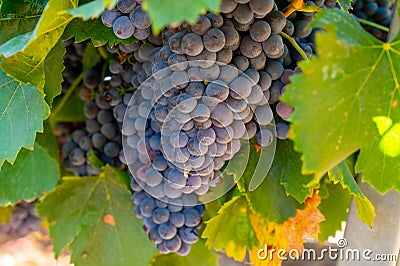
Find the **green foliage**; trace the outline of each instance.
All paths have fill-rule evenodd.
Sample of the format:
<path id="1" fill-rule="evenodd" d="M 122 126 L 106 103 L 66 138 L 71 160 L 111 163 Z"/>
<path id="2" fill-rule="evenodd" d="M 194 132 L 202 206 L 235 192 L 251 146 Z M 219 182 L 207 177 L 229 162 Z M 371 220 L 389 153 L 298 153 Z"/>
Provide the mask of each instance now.
<path id="1" fill-rule="evenodd" d="M 186 256 L 182 257 L 175 254 L 161 255 L 156 255 L 150 264 L 152 266 L 172 266 L 170 265 L 179 266 L 185 266 L 189 265 L 202 266 L 217 266 L 217 255 L 208 249 L 205 245 L 204 241 L 200 241 L 193 245 L 192 244 L 191 252 Z"/>
<path id="2" fill-rule="evenodd" d="M 54 126 L 58 122 L 81 122 L 85 120 L 85 116 L 82 112 L 84 106 L 84 102 L 80 98 L 78 94 L 73 93 L 63 102 L 65 96 L 62 98 L 56 98 L 54 101 L 54 110 L 51 115 L 51 122 Z"/>
<path id="3" fill-rule="evenodd" d="M 3 166 L 0 172 L 0 205 L 5 205 L 14 204 L 21 200 L 30 200 L 42 195 L 43 192 L 50 191 L 53 189 L 56 184 L 59 177 L 57 161 L 48 154 L 40 146 L 36 144 L 33 151 L 29 151 L 24 148 L 19 154 L 13 165 L 6 163 Z"/>
<path id="4" fill-rule="evenodd" d="M 127 44 L 132 43 L 138 41 L 133 37 L 123 40 L 116 37 L 114 33 L 112 28 L 105 27 L 100 19 L 88 21 L 83 21 L 79 19 L 74 19 L 67 27 L 64 34 L 63 39 L 67 40 L 75 35 L 75 42 L 81 42 L 90 39 L 95 47 L 99 47 L 108 43 L 112 47 L 120 43 Z"/>
<path id="5" fill-rule="evenodd" d="M 88 155 L 88 160 L 91 166 L 92 166 L 97 169 L 101 169 L 105 166 L 103 162 L 97 157 L 93 151 L 91 151 L 89 157 Z"/>
<path id="6" fill-rule="evenodd" d="M 350 4 L 354 1 L 352 0 L 337 0 L 337 1 L 342 9 L 346 10 L 347 12 L 350 9 L 352 9 L 352 5 Z"/>
<path id="7" fill-rule="evenodd" d="M 286 140 L 284 141 L 278 141 L 277 149 L 275 155 L 275 162 L 281 169 L 281 182 L 284 186 L 286 190 L 287 195 L 289 195 L 296 199 L 299 202 L 303 204 L 307 197 L 312 196 L 314 187 L 315 188 L 319 185 L 317 184 L 310 186 L 306 186 L 312 179 L 312 175 L 301 175 L 301 161 L 300 154 L 294 150 L 294 145 L 292 141 Z"/>
<path id="8" fill-rule="evenodd" d="M 36 142 L 42 149 L 46 151 L 46 153 L 54 159 L 58 161 L 60 160 L 58 152 L 58 144 L 55 137 L 53 133 L 53 130 L 47 120 L 44 124 L 44 132 L 42 133 L 38 133 L 36 137 Z"/>
<path id="9" fill-rule="evenodd" d="M 6 160 L 12 164 L 22 146 L 28 149 L 33 149 L 36 132 L 43 132 L 43 121 L 49 114 L 49 107 L 40 93 L 36 88 L 14 80 L 6 74 L 0 68 L 0 89 L 1 93 L 0 102 L 0 139 L 2 140 L 0 144 L 0 168 Z"/>
<path id="10" fill-rule="evenodd" d="M 35 27 L 43 11 L 48 0 L 2 0 L 0 6 L 0 45 L 7 41 L 15 37 L 32 31 Z"/>
<path id="11" fill-rule="evenodd" d="M 241 150 L 237 153 L 228 165 L 225 171 L 226 173 L 234 176 L 235 180 L 238 180 L 238 188 L 246 197 L 252 210 L 263 218 L 271 222 L 276 222 L 280 223 L 295 215 L 297 209 L 302 206 L 292 196 L 288 196 L 283 185 L 280 183 L 284 171 L 286 175 L 293 175 L 295 178 L 298 173 L 291 172 L 290 165 L 285 165 L 286 159 L 284 154 L 285 150 L 286 142 L 278 142 L 277 146 L 277 150 L 280 154 L 275 157 L 271 168 L 268 173 L 268 162 L 265 161 L 270 158 L 259 159 L 261 153 L 264 156 L 273 156 L 273 151 L 270 153 L 267 151 L 257 153 L 254 145 L 246 145 L 242 142 Z M 262 174 L 263 180 L 260 186 L 255 191 L 249 191 L 249 187 L 253 179 L 260 178 L 257 176 L 254 177 L 257 168 L 261 167 L 265 169 L 266 164 L 267 168 Z M 295 183 L 298 181 L 294 180 L 289 182 Z M 266 149 L 274 150 L 268 146 Z M 303 192 L 298 191 L 299 195 Z M 248 164 L 244 165 L 245 161 Z"/>
<path id="12" fill-rule="evenodd" d="M 97 50 L 93 45 L 92 43 L 88 43 L 84 51 L 82 63 L 83 65 L 83 72 L 84 72 L 92 68 L 98 64 L 101 60 L 100 54 L 99 54 Z"/>
<path id="13" fill-rule="evenodd" d="M 62 90 L 62 86 L 61 84 L 63 80 L 62 73 L 64 69 L 63 61 L 63 57 L 65 54 L 66 50 L 61 41 L 59 41 L 51 50 L 45 59 L 44 63 L 45 81 L 44 89 L 45 97 L 46 101 L 51 105 L 54 98 L 60 94 Z"/>
<path id="14" fill-rule="evenodd" d="M 350 156 L 347 160 L 343 161 L 331 170 L 328 173 L 330 179 L 335 183 L 341 183 L 344 189 L 348 189 L 349 193 L 353 196 L 356 204 L 357 213 L 360 220 L 361 220 L 367 224 L 371 227 L 374 220 L 375 214 L 373 205 L 363 193 L 357 184 L 355 180 L 354 169 L 355 160 L 354 156 Z"/>
<path id="15" fill-rule="evenodd" d="M 62 34 L 66 26 L 73 17 L 67 13 L 62 12 L 77 5 L 77 0 L 72 1 L 66 0 L 50 0 L 42 14 L 36 27 L 29 38 L 22 38 L 17 37 L 0 46 L 0 54 L 3 54 L 0 67 L 11 76 L 17 80 L 23 82 L 30 84 L 36 87 L 41 91 L 43 90 L 45 79 L 44 60 L 58 41 Z"/>
<path id="16" fill-rule="evenodd" d="M 336 231 L 341 230 L 341 223 L 347 219 L 348 210 L 350 205 L 351 197 L 349 191 L 345 189 L 339 184 L 335 184 L 327 179 L 329 178 L 323 178 L 321 181 L 321 190 L 324 190 L 325 193 L 320 193 L 321 202 L 318 208 L 324 216 L 325 220 L 320 223 L 320 233 L 318 236 L 318 240 L 322 243 L 326 241 L 329 236 L 335 236 Z"/>
<path id="17" fill-rule="evenodd" d="M 66 245 L 72 252 L 72 262 L 78 265 L 146 265 L 151 259 L 155 251 L 155 246 L 148 239 L 141 225 L 141 221 L 134 217 L 131 196 L 125 182 L 126 177 L 121 175 L 121 173 L 108 166 L 99 176 L 82 178 L 74 177 L 65 177 L 62 184 L 53 191 L 49 193 L 37 207 L 39 214 L 49 219 L 51 235 L 54 241 L 54 249 L 57 256 L 61 254 L 62 250 Z"/>
<path id="18" fill-rule="evenodd" d="M 400 119 L 398 73 L 400 73 L 400 65 L 393 62 L 400 62 L 400 36 L 396 37 L 391 43 L 381 43 L 362 29 L 353 16 L 335 9 L 324 11 L 315 22 L 313 26 L 325 29 L 327 33 L 322 33 L 317 35 L 316 45 L 319 56 L 300 64 L 303 74 L 292 76 L 292 82 L 287 88 L 282 100 L 295 107 L 295 111 L 291 118 L 291 137 L 296 143 L 295 148 L 303 153 L 303 173 L 314 174 L 316 183 L 325 173 L 357 150 L 361 149 L 356 165 L 356 172 L 363 172 L 363 180 L 367 181 L 380 192 L 386 192 L 393 188 L 400 190 L 400 143 L 395 137 L 397 133 L 397 123 Z M 383 120 L 388 122 L 378 124 L 374 122 Z"/>
<path id="19" fill-rule="evenodd" d="M 202 236 L 203 238 L 207 238 L 206 245 L 207 247 L 215 249 L 216 251 L 220 251 L 224 250 L 228 256 L 232 256 L 238 260 L 243 260 L 246 255 L 246 249 L 251 249 L 259 244 L 249 216 L 251 211 L 246 199 L 244 196 L 237 196 L 223 205 L 219 211 L 217 216 L 206 222 L 206 226 Z"/>
<path id="20" fill-rule="evenodd" d="M 190 23 L 195 23 L 197 20 L 199 15 L 204 13 L 208 10 L 212 12 L 217 12 L 220 6 L 221 0 L 188 0 L 184 1 L 178 0 L 172 0 L 168 1 L 162 0 L 144 0 L 143 4 L 143 8 L 147 11 L 152 22 L 152 30 L 159 33 L 161 29 L 170 24 L 179 24 L 180 22 L 187 21 Z"/>
<path id="21" fill-rule="evenodd" d="M 83 20 L 87 20 L 96 18 L 101 15 L 103 11 L 107 8 L 111 9 L 112 8 L 117 4 L 118 0 L 96 0 L 89 2 L 79 6 L 79 7 L 66 11 L 75 17 L 79 17 L 83 19 Z"/>

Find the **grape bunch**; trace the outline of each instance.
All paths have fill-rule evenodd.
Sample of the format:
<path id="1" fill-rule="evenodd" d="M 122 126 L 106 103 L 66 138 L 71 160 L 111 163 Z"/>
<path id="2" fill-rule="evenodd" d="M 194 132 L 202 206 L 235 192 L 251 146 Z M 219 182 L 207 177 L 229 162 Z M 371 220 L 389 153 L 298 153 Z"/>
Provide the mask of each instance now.
<path id="1" fill-rule="evenodd" d="M 149 37 L 151 31 L 150 29 L 151 23 L 149 18 L 146 12 L 142 9 L 141 0 L 119 0 L 115 9 L 107 10 L 102 14 L 101 19 L 104 25 L 108 27 L 112 27 L 115 35 L 119 38 L 123 39 L 127 39 L 133 36 L 139 40 L 143 40 Z"/>
<path id="2" fill-rule="evenodd" d="M 268 90 L 273 80 L 269 73 L 249 66 L 249 59 L 241 54 L 240 49 L 251 53 L 252 41 L 240 45 L 240 35 L 229 19 L 224 25 L 224 18 L 217 14 L 209 14 L 200 17 L 195 25 L 182 24 L 179 28 L 168 28 L 162 34 L 162 46 L 146 44 L 139 45 L 135 58 L 141 61 L 142 70 L 134 64 L 135 75 L 132 79 L 132 85 L 138 88 L 128 107 L 122 128 L 124 153 L 132 176 L 132 188 L 136 191 L 134 201 L 137 206 L 135 211 L 137 216 L 144 219 L 144 226 L 151 240 L 156 243 L 162 253 L 176 252 L 181 255 L 186 253 L 197 237 L 198 227 L 201 223 L 201 215 L 204 209 L 197 198 L 208 193 L 209 189 L 223 181 L 220 170 L 240 149 L 241 144 L 240 139 L 250 139 L 257 135 L 260 145 L 267 146 L 272 143 L 273 133 L 263 127 L 271 123 L 273 116 L 268 104 Z M 176 223 L 174 211 L 179 216 L 184 218 L 186 227 L 182 227 L 182 222 Z M 188 240 L 183 232 L 193 231 L 193 241 Z M 169 221 L 166 207 L 171 211 L 170 206 L 178 204 L 178 209 L 173 208 Z M 195 213 L 196 223 L 191 220 L 186 213 Z M 164 230 L 167 225 L 171 234 L 166 235 Z M 166 217 L 160 221 L 159 212 Z M 230 65 L 231 60 L 237 64 Z"/>
<path id="3" fill-rule="evenodd" d="M 356 17 L 371 21 L 383 26 L 389 27 L 392 19 L 393 7 L 393 2 L 389 0 L 374 0 L 370 1 L 360 0 L 356 0 L 351 3 L 353 8 L 352 12 Z M 380 29 L 367 25 L 363 25 L 364 28 L 378 39 L 383 40 L 381 41 L 386 41 L 387 36 L 387 32 L 383 31 Z"/>
<path id="4" fill-rule="evenodd" d="M 166 27 L 158 37 L 149 33 L 146 41 L 107 48 L 115 57 L 110 61 L 108 81 L 110 88 L 101 88 L 96 100 L 90 102 L 100 111 L 111 110 L 121 136 L 118 158 L 121 167 L 127 166 L 131 175 L 131 186 L 135 193 L 133 197 L 136 216 L 143 219 L 143 226 L 151 241 L 156 244 L 161 253 L 173 252 L 185 256 L 190 250 L 190 245 L 198 240 L 198 232 L 204 211 L 203 198 L 210 193 L 210 189 L 224 181 L 221 169 L 241 149 L 241 140 L 248 140 L 255 137 L 261 146 L 270 146 L 275 136 L 281 139 L 287 138 L 289 126 L 286 121 L 294 109 L 278 100 L 289 82 L 289 77 L 298 72 L 297 63 L 304 58 L 282 36 L 281 32 L 293 37 L 309 58 L 315 53 L 313 41 L 316 32 L 305 27 L 313 18 L 313 14 L 297 12 L 288 19 L 274 1 L 255 1 L 223 0 L 220 14 L 207 13 L 192 25 L 184 22 L 177 27 Z M 131 23 L 127 15 L 141 4 L 134 1 L 120 1 L 117 8 L 104 13 L 102 17 L 104 25 L 114 27 L 117 19 L 124 17 L 124 25 Z M 120 93 L 120 98 L 111 104 L 112 108 L 104 108 L 98 98 L 103 94 L 115 90 Z M 271 132 L 268 126 L 273 123 L 272 104 L 281 120 L 276 125 L 275 132 Z M 85 113 L 89 121 L 95 121 L 103 127 L 98 116 L 90 115 L 87 109 Z M 309 5 L 333 6 L 334 2 L 320 1 L 316 4 L 310 1 Z M 106 161 L 109 156 L 103 157 L 106 151 L 95 147 L 99 158 Z M 99 132 L 86 127 L 87 137 Z M 137 89 L 134 94 L 124 92 L 130 87 Z M 113 13 L 116 17 L 115 21 L 107 23 Z M 121 38 L 130 38 L 135 30 Z M 107 142 L 116 142 L 111 138 L 105 136 Z"/>
<path id="5" fill-rule="evenodd" d="M 122 137 L 120 129 L 122 125 L 122 120 L 126 109 L 126 105 L 123 99 L 128 95 L 129 100 L 129 94 L 127 94 L 123 97 L 117 89 L 111 86 L 107 81 L 100 83 L 101 89 L 96 91 L 97 95 L 94 99 L 86 102 L 84 106 L 84 114 L 86 118 L 85 124 L 85 128 L 75 130 L 71 135 L 71 140 L 64 144 L 62 148 L 62 153 L 64 157 L 64 164 L 68 170 L 74 171 L 79 176 L 96 175 L 100 171 L 91 166 L 88 158 L 92 151 L 103 163 L 118 167 L 122 164 L 120 158 L 124 158 L 122 155 L 121 136 Z M 88 81 L 84 79 L 84 83 L 88 85 Z M 88 71 L 88 73 L 92 72 L 93 70 Z M 85 77 L 89 76 L 85 74 Z"/>

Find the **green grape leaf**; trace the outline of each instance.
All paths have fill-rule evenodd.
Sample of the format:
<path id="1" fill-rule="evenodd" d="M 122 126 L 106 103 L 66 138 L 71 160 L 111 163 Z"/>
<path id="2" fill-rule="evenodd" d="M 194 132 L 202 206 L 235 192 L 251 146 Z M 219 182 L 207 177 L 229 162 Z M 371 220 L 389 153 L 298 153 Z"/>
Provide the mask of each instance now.
<path id="1" fill-rule="evenodd" d="M 201 266 L 218 266 L 217 259 L 217 255 L 211 251 L 205 246 L 204 241 L 198 241 L 196 244 L 192 245 L 190 253 L 186 256 L 179 256 L 175 254 L 161 255 L 155 255 L 149 266 L 172 266 L 170 265 L 179 266 L 186 266 L 190 265 Z"/>
<path id="2" fill-rule="evenodd" d="M 17 36 L 33 31 L 45 7 L 48 0 L 2 0 L 0 6 L 0 45 L 7 41 Z"/>
<path id="3" fill-rule="evenodd" d="M 101 61 L 101 59 L 100 55 L 97 50 L 93 45 L 92 43 L 88 43 L 85 48 L 83 55 L 82 63 L 83 65 L 83 72 L 84 72 L 92 68 Z"/>
<path id="4" fill-rule="evenodd" d="M 51 113 L 50 120 L 52 125 L 56 125 L 58 121 L 59 122 L 82 122 L 86 119 L 82 111 L 85 103 L 81 99 L 78 94 L 72 91 L 70 96 L 64 95 L 63 97 L 55 97 L 53 105 L 53 112 Z M 71 87 L 70 90 L 74 90 Z"/>
<path id="5" fill-rule="evenodd" d="M 312 186 L 307 186 L 307 184 L 314 178 L 310 175 L 301 175 L 301 154 L 294 150 L 294 142 L 287 140 L 285 141 L 278 141 L 277 148 L 275 156 L 275 163 L 281 164 L 281 184 L 285 187 L 287 195 L 289 195 L 296 199 L 299 202 L 303 204 L 307 197 L 311 197 L 313 193 L 313 189 L 318 187 L 318 183 Z"/>
<path id="6" fill-rule="evenodd" d="M 97 169 L 101 169 L 105 166 L 103 162 L 99 159 L 93 151 L 94 150 L 91 150 L 90 155 L 87 157 L 90 164 L 92 166 Z"/>
<path id="7" fill-rule="evenodd" d="M 179 0 L 172 0 L 168 1 L 160 0 L 143 0 L 143 9 L 147 11 L 152 22 L 152 27 L 153 31 L 157 33 L 161 30 L 166 26 L 170 24 L 178 24 L 184 21 L 188 21 L 190 23 L 194 23 L 197 21 L 199 14 L 205 14 L 207 10 L 212 12 L 216 12 L 220 9 L 221 0 L 187 0 L 183 1 Z"/>
<path id="8" fill-rule="evenodd" d="M 354 156 L 352 156 L 347 159 L 343 161 L 336 166 L 328 172 L 329 179 L 336 183 L 340 183 L 344 189 L 347 189 L 354 198 L 356 205 L 357 212 L 359 219 L 371 227 L 375 217 L 374 207 L 368 199 L 363 193 L 358 185 L 355 180 L 354 168 L 355 160 Z"/>
<path id="9" fill-rule="evenodd" d="M 42 195 L 43 192 L 52 190 L 56 184 L 59 177 L 57 161 L 53 158 L 42 148 L 36 144 L 33 151 L 22 149 L 13 165 L 6 162 L 3 166 L 0 172 L 0 205 L 5 205 L 14 204 L 21 200 L 30 200 Z"/>
<path id="10" fill-rule="evenodd" d="M 76 42 L 81 42 L 90 39 L 95 47 L 103 46 L 108 43 L 112 47 L 120 43 L 124 44 L 128 44 L 132 43 L 137 42 L 137 39 L 133 37 L 133 36 L 129 38 L 124 40 L 119 38 L 114 34 L 113 29 L 108 27 L 104 26 L 100 19 L 93 20 L 87 21 L 83 21 L 79 19 L 75 19 L 66 27 L 63 38 L 66 40 L 74 36 Z"/>
<path id="11" fill-rule="evenodd" d="M 320 223 L 320 232 L 318 235 L 318 240 L 322 243 L 326 241 L 329 236 L 335 236 L 335 232 L 342 229 L 342 222 L 346 221 L 351 200 L 351 196 L 348 190 L 344 189 L 340 184 L 335 184 L 332 182 L 330 182 L 328 178 L 323 178 L 321 181 L 321 188 L 328 192 L 322 197 L 321 195 L 321 202 L 318 207 L 318 208 L 324 216 L 325 220 Z"/>
<path id="12" fill-rule="evenodd" d="M 36 143 L 43 149 L 47 152 L 47 154 L 51 156 L 51 157 L 59 162 L 60 160 L 59 154 L 58 151 L 58 144 L 55 137 L 53 133 L 53 131 L 48 121 L 48 119 L 44 124 L 44 132 L 42 133 L 38 133 L 36 137 Z"/>
<path id="13" fill-rule="evenodd" d="M 21 147 L 29 149 L 33 149 L 36 132 L 43 132 L 43 120 L 47 118 L 50 112 L 49 107 L 40 93 L 36 88 L 16 81 L 10 77 L 0 69 L 0 90 L 3 94 L 0 98 L 0 139 L 2 140 L 0 144 L 0 169 L 6 159 L 9 163 L 13 163 Z"/>
<path id="14" fill-rule="evenodd" d="M 118 0 L 96 0 L 89 2 L 79 6 L 73 9 L 66 11 L 75 17 L 79 17 L 83 19 L 81 20 L 87 20 L 96 18 L 100 16 L 106 8 L 109 9 L 113 8 L 118 2 Z"/>
<path id="15" fill-rule="evenodd" d="M 45 98 L 47 102 L 51 105 L 54 98 L 60 94 L 62 90 L 62 86 L 61 84 L 63 80 L 62 73 L 64 69 L 63 61 L 63 57 L 65 54 L 66 50 L 61 41 L 59 41 L 50 51 L 46 58 L 44 62 L 45 82 L 44 88 Z"/>
<path id="16" fill-rule="evenodd" d="M 72 20 L 72 16 L 64 11 L 76 6 L 78 0 L 50 0 L 43 12 L 35 28 L 30 37 L 22 39 L 18 36 L 3 44 L 0 48 L 1 60 L 0 67 L 12 77 L 19 81 L 31 84 L 41 91 L 43 89 L 45 81 L 45 74 L 44 63 L 45 59 L 52 49 L 57 43 L 61 36 L 67 24 Z M 14 48 L 10 49 L 10 43 L 14 44 Z M 16 40 L 19 44 L 15 46 Z"/>
<path id="17" fill-rule="evenodd" d="M 53 191 L 47 194 L 43 200 L 37 207 L 40 215 L 47 218 L 50 223 L 50 231 L 54 244 L 54 250 L 57 257 L 66 245 L 72 252 L 71 261 L 77 265 L 94 265 L 98 266 L 105 265 L 147 265 L 155 252 L 155 245 L 151 243 L 142 228 L 141 221 L 134 216 L 134 208 L 129 190 L 123 181 L 119 171 L 114 171 L 113 167 L 107 166 L 99 176 L 81 178 L 77 177 L 65 177 L 62 184 Z"/>
<path id="18" fill-rule="evenodd" d="M 224 204 L 219 211 L 217 216 L 206 222 L 206 226 L 202 234 L 202 238 L 207 238 L 206 242 L 206 246 L 213 249 L 226 252 L 227 256 L 232 257 L 238 261 L 243 261 L 246 255 L 246 250 L 255 247 L 259 245 L 253 226 L 250 219 L 251 210 L 244 196 L 237 196 Z"/>
<path id="19" fill-rule="evenodd" d="M 238 188 L 241 192 L 245 194 L 253 212 L 259 215 L 270 222 L 274 222 L 281 223 L 285 221 L 290 217 L 294 216 L 297 209 L 302 206 L 292 196 L 288 196 L 283 185 L 280 183 L 284 170 L 286 159 L 282 162 L 284 156 L 285 142 L 277 142 L 277 150 L 280 154 L 274 158 L 271 169 L 267 172 L 261 172 L 256 170 L 260 165 L 264 166 L 270 162 L 266 161 L 272 159 L 267 156 L 273 156 L 274 149 L 266 147 L 270 150 L 264 153 L 256 150 L 254 141 L 249 146 L 242 142 L 241 149 L 231 160 L 225 170 L 225 174 L 232 175 L 237 182 Z M 252 191 L 248 189 L 249 185 L 254 178 L 259 178 L 252 176 L 261 174 L 264 180 L 256 190 Z M 264 157 L 260 159 L 260 153 Z M 295 172 L 290 174 L 296 175 Z M 247 162 L 246 166 L 243 162 Z"/>
<path id="20" fill-rule="evenodd" d="M 318 54 L 309 61 L 300 63 L 302 74 L 292 76 L 290 84 L 283 95 L 282 100 L 296 109 L 290 119 L 291 123 L 290 138 L 295 141 L 295 148 L 302 153 L 303 166 L 302 171 L 307 174 L 314 174 L 314 182 L 318 183 L 324 174 L 359 149 L 360 153 L 356 165 L 356 172 L 363 172 L 363 180 L 368 182 L 379 191 L 383 193 L 393 188 L 400 190 L 400 142 L 398 137 L 400 133 L 399 82 L 400 64 L 394 63 L 400 61 L 400 34 L 391 43 L 382 43 L 362 29 L 353 16 L 336 9 L 331 9 L 318 14 L 318 18 L 314 23 L 314 27 L 322 28 L 327 32 L 316 34 L 316 45 Z"/>

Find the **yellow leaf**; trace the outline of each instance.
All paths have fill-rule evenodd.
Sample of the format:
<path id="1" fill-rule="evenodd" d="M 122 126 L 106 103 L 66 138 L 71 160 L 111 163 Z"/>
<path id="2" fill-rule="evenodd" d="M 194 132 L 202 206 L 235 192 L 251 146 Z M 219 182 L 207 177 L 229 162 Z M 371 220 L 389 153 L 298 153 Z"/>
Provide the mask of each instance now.
<path id="1" fill-rule="evenodd" d="M 251 214 L 250 217 L 251 222 L 258 241 L 263 246 L 259 247 L 254 247 L 249 253 L 250 261 L 256 266 L 270 266 L 281 265 L 282 261 L 277 257 L 277 252 L 286 253 L 292 249 L 296 249 L 300 255 L 304 248 L 303 243 L 305 242 L 304 237 L 317 238 L 319 230 L 319 223 L 325 219 L 321 213 L 317 208 L 321 200 L 317 193 L 314 192 L 313 196 L 305 200 L 306 207 L 302 210 L 297 210 L 296 215 L 280 225 L 272 222 L 267 222 L 255 214 Z"/>

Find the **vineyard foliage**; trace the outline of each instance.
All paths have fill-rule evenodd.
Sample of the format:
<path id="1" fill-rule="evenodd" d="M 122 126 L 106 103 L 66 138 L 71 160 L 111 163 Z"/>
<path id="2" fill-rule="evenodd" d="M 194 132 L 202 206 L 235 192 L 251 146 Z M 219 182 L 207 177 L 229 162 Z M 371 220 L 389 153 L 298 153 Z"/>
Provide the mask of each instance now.
<path id="1" fill-rule="evenodd" d="M 90 160 L 102 172 L 96 176 L 82 178 L 73 176 L 64 169 L 59 157 L 54 131 L 58 122 L 84 122 L 83 103 L 78 96 L 77 88 L 83 77 L 79 76 L 66 94 L 62 95 L 63 56 L 67 52 L 62 42 L 74 37 L 76 42 L 90 41 L 83 53 L 83 71 L 88 70 L 107 56 L 104 45 L 129 44 L 137 40 L 133 37 L 123 40 L 115 36 L 112 29 L 104 26 L 99 17 L 104 10 L 114 7 L 118 1 L 92 0 L 1 0 L 0 8 L 0 221 L 7 220 L 8 207 L 24 200 L 40 199 L 36 210 L 49 221 L 56 256 L 66 248 L 72 251 L 72 262 L 80 265 L 216 265 L 216 251 L 240 261 L 247 258 L 256 265 L 265 265 L 257 261 L 257 250 L 267 244 L 271 247 L 287 249 L 302 247 L 304 237 L 313 237 L 323 242 L 341 228 L 341 222 L 346 220 L 350 201 L 354 197 L 359 218 L 371 227 L 375 218 L 374 207 L 358 186 L 357 182 L 367 182 L 382 194 L 392 190 L 400 191 L 400 33 L 389 42 L 379 41 L 364 30 L 356 19 L 343 8 L 352 7 L 349 0 L 338 1 L 342 8 L 327 9 L 318 13 L 311 27 L 323 29 L 315 35 L 317 55 L 300 63 L 301 73 L 293 75 L 281 101 L 294 107 L 288 140 L 277 140 L 275 156 L 270 169 L 253 174 L 258 165 L 267 164 L 260 147 L 254 141 L 237 153 L 223 173 L 237 181 L 237 185 L 223 197 L 207 204 L 200 241 L 194 245 L 189 256 L 183 257 L 157 254 L 155 245 L 148 240 L 140 221 L 135 216 L 128 174 L 108 165 L 102 165 L 94 155 Z M 185 21 L 193 24 L 205 11 L 218 12 L 221 1 L 209 0 L 143 0 L 143 6 L 152 21 L 152 32 L 159 33 L 166 25 L 176 25 Z"/>

